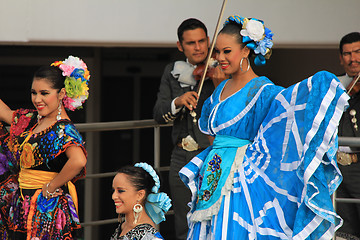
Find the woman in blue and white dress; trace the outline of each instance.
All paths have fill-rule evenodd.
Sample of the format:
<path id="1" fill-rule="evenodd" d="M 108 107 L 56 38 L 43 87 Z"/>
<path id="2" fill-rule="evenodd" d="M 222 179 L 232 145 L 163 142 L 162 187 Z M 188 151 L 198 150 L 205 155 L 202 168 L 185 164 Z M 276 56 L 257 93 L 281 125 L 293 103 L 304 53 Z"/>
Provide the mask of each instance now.
<path id="1" fill-rule="evenodd" d="M 271 52 L 273 34 L 260 20 L 231 16 L 226 21 L 218 36 L 215 49 L 218 60 L 225 74 L 229 74 L 233 77 L 224 81 L 217 87 L 211 97 L 204 103 L 199 125 L 203 133 L 215 137 L 213 144 L 197 156 L 180 171 L 181 178 L 192 192 L 191 210 L 188 215 L 189 227 L 188 239 L 330 239 L 343 222 L 333 209 L 331 196 L 342 180 L 335 158 L 337 146 L 337 130 L 338 122 L 347 104 L 348 97 L 338 80 L 333 74 L 323 71 L 286 89 L 275 85 L 267 78 L 256 76 L 249 63 L 249 55 L 255 54 L 255 65 L 264 64 Z"/>

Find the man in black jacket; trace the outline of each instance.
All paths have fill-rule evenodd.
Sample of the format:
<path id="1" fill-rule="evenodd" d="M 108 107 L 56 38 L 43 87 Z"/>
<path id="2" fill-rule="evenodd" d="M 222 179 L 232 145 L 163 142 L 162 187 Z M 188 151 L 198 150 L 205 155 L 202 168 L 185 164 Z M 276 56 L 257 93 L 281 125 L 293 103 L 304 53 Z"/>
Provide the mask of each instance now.
<path id="1" fill-rule="evenodd" d="M 192 74 L 195 68 L 206 60 L 208 53 L 209 43 L 209 39 L 205 25 L 201 21 L 191 18 L 182 22 L 178 29 L 178 39 L 177 46 L 179 50 L 184 53 L 186 60 L 168 64 L 165 69 L 162 77 L 156 103 L 154 107 L 154 119 L 159 123 L 173 122 L 172 135 L 172 139 L 174 146 L 171 157 L 169 178 L 172 203 L 175 214 L 175 229 L 177 239 L 186 239 L 188 229 L 186 215 L 189 210 L 187 204 L 191 199 L 191 195 L 190 191 L 182 182 L 178 173 L 183 166 L 210 144 L 207 136 L 200 132 L 196 121 L 190 113 L 192 109 L 196 114 L 196 120 L 200 115 L 203 102 L 211 95 L 214 89 L 225 77 L 220 68 L 216 67 L 212 70 L 213 74 L 211 79 L 205 80 L 199 100 L 196 90 L 199 83 Z"/>
<path id="2" fill-rule="evenodd" d="M 340 146 L 337 156 L 338 164 L 343 176 L 343 181 L 337 191 L 337 197 L 342 198 L 355 198 L 360 199 L 360 148 L 352 148 Z M 345 35 L 340 42 L 340 63 L 343 67 L 345 71 L 345 75 L 339 77 L 339 79 L 345 88 L 349 90 L 352 86 L 354 80 L 360 72 L 360 32 L 355 32 Z M 354 137 L 360 137 L 360 121 L 360 98 L 360 81 L 350 92 L 349 108 L 344 112 L 339 125 L 339 136 Z M 337 203 L 337 211 L 344 221 L 343 225 L 338 232 L 350 234 L 359 237 L 360 237 L 360 204 L 346 203 Z"/>

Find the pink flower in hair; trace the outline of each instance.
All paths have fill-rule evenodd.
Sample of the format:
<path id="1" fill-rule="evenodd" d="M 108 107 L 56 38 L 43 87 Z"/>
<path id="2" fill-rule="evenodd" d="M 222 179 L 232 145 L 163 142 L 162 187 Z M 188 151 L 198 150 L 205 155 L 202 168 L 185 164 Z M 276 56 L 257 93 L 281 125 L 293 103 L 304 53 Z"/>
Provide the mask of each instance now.
<path id="1" fill-rule="evenodd" d="M 72 66 L 63 64 L 58 67 L 63 71 L 62 75 L 63 73 L 63 76 L 70 76 L 74 69 L 75 69 L 74 66 Z"/>
<path id="2" fill-rule="evenodd" d="M 75 101 L 71 98 L 70 98 L 67 96 L 66 95 L 63 99 L 63 103 L 65 108 L 70 110 L 73 111 L 77 108 L 73 106 L 73 104 Z"/>

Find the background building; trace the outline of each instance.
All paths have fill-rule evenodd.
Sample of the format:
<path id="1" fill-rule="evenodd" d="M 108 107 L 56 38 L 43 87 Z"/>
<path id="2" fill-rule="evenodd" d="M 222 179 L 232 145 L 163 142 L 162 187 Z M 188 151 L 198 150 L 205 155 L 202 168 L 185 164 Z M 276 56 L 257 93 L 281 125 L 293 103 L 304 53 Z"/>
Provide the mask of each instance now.
<path id="1" fill-rule="evenodd" d="M 212 38 L 222 2 L 221 0 L 184 0 L 180 1 L 168 0 L 135 0 L 131 1 L 117 0 L 75 0 L 52 1 L 38 0 L 0 0 L 0 96 L 11 108 L 26 107 L 32 108 L 30 97 L 30 88 L 33 73 L 39 66 L 74 55 L 83 59 L 88 65 L 91 75 L 89 100 L 84 109 L 69 115 L 75 123 L 140 120 L 152 118 L 152 110 L 163 70 L 167 62 L 183 59 L 176 47 L 176 29 L 183 20 L 189 17 L 194 17 L 203 21 L 208 27 L 210 39 Z M 222 20 L 233 14 L 263 19 L 269 28 L 275 33 L 273 54 L 265 67 L 255 67 L 255 71 L 260 75 L 266 75 L 275 83 L 286 87 L 307 77 L 321 70 L 327 70 L 337 74 L 341 74 L 338 58 L 338 43 L 341 37 L 349 32 L 359 31 L 360 16 L 358 12 L 360 0 L 327 0 L 309 1 L 280 0 L 268 1 L 264 0 L 250 1 L 228 0 Z M 145 129 L 84 134 L 89 154 L 88 165 L 88 173 L 115 172 L 120 166 L 137 161 L 153 162 L 153 136 L 152 129 Z M 81 221 L 92 221 L 116 217 L 111 196 L 112 177 L 100 180 L 78 181 Z M 109 239 L 117 224 L 109 224 L 98 227 L 87 227 L 83 237 L 87 240 Z M 161 132 L 161 165 L 167 167 L 171 151 L 170 128 L 163 128 Z M 167 239 L 173 238 L 173 228 L 172 217 L 168 216 L 168 221 L 160 225 L 163 236 Z M 167 172 L 162 172 L 163 190 L 167 191 Z"/>

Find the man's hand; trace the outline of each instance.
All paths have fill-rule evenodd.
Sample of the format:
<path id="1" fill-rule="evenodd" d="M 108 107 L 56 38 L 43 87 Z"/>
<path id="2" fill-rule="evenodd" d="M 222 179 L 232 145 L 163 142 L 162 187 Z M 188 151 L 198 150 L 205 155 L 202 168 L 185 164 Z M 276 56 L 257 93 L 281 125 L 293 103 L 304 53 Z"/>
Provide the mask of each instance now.
<path id="1" fill-rule="evenodd" d="M 177 109 L 183 106 L 187 107 L 190 110 L 196 109 L 197 104 L 198 94 L 194 91 L 190 91 L 188 92 L 187 92 L 182 95 L 175 100 L 174 103 Z"/>

